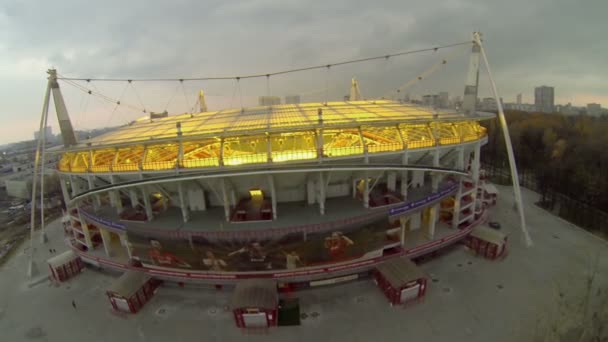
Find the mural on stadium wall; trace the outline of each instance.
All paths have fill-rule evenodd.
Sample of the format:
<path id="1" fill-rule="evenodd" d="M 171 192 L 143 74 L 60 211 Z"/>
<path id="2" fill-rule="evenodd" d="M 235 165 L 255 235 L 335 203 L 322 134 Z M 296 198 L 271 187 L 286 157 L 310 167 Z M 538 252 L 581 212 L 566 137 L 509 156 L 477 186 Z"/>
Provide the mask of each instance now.
<path id="1" fill-rule="evenodd" d="M 237 240 L 213 239 L 197 236 L 187 239 L 177 239 L 131 231 L 127 233 L 133 257 L 138 259 L 145 265 L 218 272 L 227 271 L 261 271 L 293 269 L 328 264 L 360 258 L 367 253 L 380 250 L 386 245 L 399 241 L 397 236 L 386 233 L 389 226 L 387 218 L 369 224 L 344 228 L 338 231 L 319 233 L 292 233 L 274 238 L 255 240 Z"/>

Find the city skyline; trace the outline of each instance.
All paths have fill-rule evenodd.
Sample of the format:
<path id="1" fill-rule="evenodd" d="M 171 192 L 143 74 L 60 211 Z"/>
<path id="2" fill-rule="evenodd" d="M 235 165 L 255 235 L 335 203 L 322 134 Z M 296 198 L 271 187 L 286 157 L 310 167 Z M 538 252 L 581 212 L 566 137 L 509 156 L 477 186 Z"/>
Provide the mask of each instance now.
<path id="1" fill-rule="evenodd" d="M 555 104 L 554 87 L 542 85 L 543 86 L 535 87 L 534 94 L 534 100 L 535 108 L 537 112 L 551 113 L 555 111 Z"/>
<path id="2" fill-rule="evenodd" d="M 608 108 L 608 98 L 604 86 L 607 71 L 601 68 L 605 54 L 592 38 L 594 32 L 603 33 L 601 10 L 607 4 L 598 2 L 596 6 L 578 6 L 566 0 L 511 3 L 493 1 L 481 3 L 465 0 L 426 5 L 400 1 L 386 1 L 383 6 L 366 2 L 355 4 L 346 1 L 301 3 L 293 1 L 279 2 L 267 0 L 243 4 L 219 2 L 202 4 L 194 1 L 166 4 L 150 1 L 125 9 L 122 2 L 107 1 L 104 5 L 6 2 L 0 5 L 0 23 L 3 39 L 0 45 L 0 68 L 4 81 L 0 88 L 6 98 L 0 118 L 5 124 L 0 127 L 0 143 L 28 139 L 38 127 L 47 68 L 55 67 L 64 75 L 90 77 L 163 77 L 234 74 L 272 71 L 440 45 L 469 40 L 472 30 L 481 30 L 501 98 L 510 99 L 523 92 L 523 103 L 532 103 L 529 89 L 546 82 L 557 88 L 555 103 L 571 103 L 580 106 L 596 102 Z M 345 70 L 343 75 L 336 71 L 328 81 L 332 98 L 341 99 L 348 88 L 348 80 L 355 75 L 359 79 L 363 96 L 381 96 L 382 92 L 401 85 L 429 67 L 428 55 L 421 59 L 395 59 L 383 64 L 368 64 Z M 76 129 L 86 129 L 123 124 L 137 117 L 134 113 L 113 112 L 112 106 L 82 99 L 82 94 L 64 88 L 68 108 Z M 462 95 L 468 56 L 450 61 L 447 66 L 415 90 L 421 93 L 447 91 L 451 94 Z M 186 84 L 190 103 L 201 88 L 208 94 L 210 108 L 233 105 L 234 84 Z M 319 73 L 315 76 L 303 76 L 291 84 L 271 81 L 271 95 L 283 96 L 323 88 L 326 75 Z M 143 89 L 136 88 L 145 102 L 167 102 L 175 87 Z M 266 83 L 242 83 L 243 103 L 257 103 L 257 97 L 266 94 Z M 563 13 L 586 19 L 587 34 L 582 36 L 563 25 Z M 103 93 L 119 98 L 125 86 L 96 84 Z M 491 96 L 484 70 L 480 74 L 480 98 Z M 140 10 L 145 7 L 148 21 L 132 20 Z M 139 102 L 130 86 L 125 90 L 130 102 Z M 49 30 L 41 31 L 33 23 L 48 23 Z M 56 20 L 49 24 L 49 18 L 61 18 L 68 12 L 71 20 Z M 48 124 L 58 131 L 56 119 L 52 116 Z M 536 19 L 541 12 L 548 19 L 541 24 Z M 169 114 L 185 110 L 173 104 Z M 167 18 L 167 12 L 183 14 Z M 97 25 L 88 25 L 94 19 Z"/>
<path id="3" fill-rule="evenodd" d="M 460 104 L 462 100 L 462 95 L 458 94 L 455 95 L 445 91 L 440 91 L 434 94 L 427 94 L 421 95 L 406 93 L 401 100 L 408 101 L 412 100 L 419 101 L 424 105 L 441 108 L 453 108 Z M 578 106 L 574 105 L 570 102 L 566 103 L 557 103 L 553 102 L 553 111 L 547 113 L 560 113 L 570 115 L 574 115 L 579 114 L 581 110 L 587 114 L 593 116 L 605 114 L 608 109 L 601 104 L 593 102 Z M 535 88 L 530 97 L 532 101 L 523 101 L 525 92 L 517 93 L 512 101 L 505 101 L 502 96 L 500 99 L 505 110 L 518 110 L 532 112 L 544 112 L 537 110 L 535 103 L 535 90 L 544 87 L 555 89 L 552 87 L 543 85 Z M 262 95 L 255 97 L 257 103 L 253 103 L 254 96 L 247 96 L 246 102 L 252 106 L 258 105 L 262 106 L 275 105 L 281 104 L 284 99 L 284 104 L 296 104 L 300 103 L 300 95 L 294 94 L 283 96 L 285 97 Z M 497 111 L 494 97 L 477 97 L 478 110 Z M 84 132 L 95 130 L 104 130 L 115 126 L 97 127 L 79 129 L 80 135 L 87 134 Z M 51 139 L 55 137 L 52 132 L 52 125 L 46 127 L 47 135 L 47 139 Z M 20 140 L 0 143 L 0 146 L 28 141 L 32 138 Z M 34 140 L 38 139 L 39 131 L 34 131 Z M 348 101 L 348 96 L 345 96 L 343 100 Z"/>

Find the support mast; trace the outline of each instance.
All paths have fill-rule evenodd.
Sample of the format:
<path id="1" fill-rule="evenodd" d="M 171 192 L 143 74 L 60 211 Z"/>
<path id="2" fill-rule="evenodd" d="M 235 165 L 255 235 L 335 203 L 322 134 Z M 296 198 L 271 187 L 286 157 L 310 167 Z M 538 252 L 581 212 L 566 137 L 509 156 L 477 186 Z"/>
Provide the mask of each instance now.
<path id="1" fill-rule="evenodd" d="M 55 69 L 50 69 L 46 72 L 49 74 L 44 100 L 39 129 L 39 136 L 35 155 L 34 170 L 32 184 L 32 189 L 30 221 L 30 232 L 29 261 L 27 275 L 31 279 L 39 273 L 34 260 L 34 252 L 35 218 L 37 195 L 37 185 L 38 177 L 40 177 L 40 199 L 41 241 L 46 244 L 47 238 L 44 229 L 44 177 L 46 138 L 46 128 L 48 120 L 48 114 L 50 103 L 50 97 L 52 92 L 63 141 L 65 147 L 69 147 L 77 144 L 75 135 L 57 80 L 57 74 Z"/>
<path id="2" fill-rule="evenodd" d="M 358 101 L 362 100 L 362 98 L 359 87 L 358 82 L 355 78 L 352 78 L 351 82 L 351 86 L 349 100 L 352 101 Z"/>
<path id="3" fill-rule="evenodd" d="M 500 99 L 495 82 L 493 78 L 486 54 L 482 44 L 481 35 L 478 31 L 472 34 L 474 42 L 479 46 L 480 50 L 492 88 L 494 97 L 497 104 L 499 121 L 504 135 L 512 179 L 515 203 L 519 213 L 521 228 L 525 244 L 529 247 L 533 245 L 533 243 L 526 227 L 521 191 L 519 182 L 519 178 L 508 128 L 504 114 L 503 108 Z"/>
<path id="4" fill-rule="evenodd" d="M 42 145 L 45 140 L 45 132 L 50 98 L 51 88 L 51 77 L 49 77 L 47 84 L 40 121 L 39 131 L 39 135 L 35 157 L 32 185 L 32 195 L 30 203 L 31 208 L 30 219 L 30 235 L 29 256 L 29 260 L 27 272 L 28 277 L 31 279 L 38 274 L 38 269 L 34 260 L 34 252 L 35 254 L 34 246 L 35 224 L 37 192 L 37 188 L 38 172 L 41 166 L 40 163 L 41 156 L 44 152 L 44 148 Z M 43 195 L 41 195 L 41 211 L 43 202 Z M 41 219 L 45 218 L 43 213 L 41 212 Z"/>

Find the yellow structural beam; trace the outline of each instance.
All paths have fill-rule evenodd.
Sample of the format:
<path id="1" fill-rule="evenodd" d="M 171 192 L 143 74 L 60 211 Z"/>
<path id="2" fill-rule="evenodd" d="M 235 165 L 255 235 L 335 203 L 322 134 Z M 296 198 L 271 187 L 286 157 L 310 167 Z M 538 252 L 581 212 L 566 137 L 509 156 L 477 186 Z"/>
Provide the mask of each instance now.
<path id="1" fill-rule="evenodd" d="M 199 141 L 188 141 L 183 143 L 181 160 L 179 141 L 171 143 L 152 143 L 111 149 L 101 148 L 96 150 L 64 153 L 58 165 L 60 171 L 77 173 L 92 172 L 131 172 L 140 170 L 151 171 L 167 170 L 177 168 L 203 168 L 240 165 L 312 160 L 319 158 L 321 152 L 324 158 L 333 158 L 363 155 L 367 149 L 367 154 L 394 152 L 407 149 L 411 150 L 438 146 L 453 145 L 480 139 L 486 135 L 486 130 L 476 121 L 462 121 L 458 122 L 431 122 L 427 124 L 404 124 L 382 127 L 364 125 L 354 128 L 320 130 L 323 135 L 323 146 L 317 147 L 317 132 L 313 130 L 226 138 L 222 143 L 217 139 L 206 139 Z"/>

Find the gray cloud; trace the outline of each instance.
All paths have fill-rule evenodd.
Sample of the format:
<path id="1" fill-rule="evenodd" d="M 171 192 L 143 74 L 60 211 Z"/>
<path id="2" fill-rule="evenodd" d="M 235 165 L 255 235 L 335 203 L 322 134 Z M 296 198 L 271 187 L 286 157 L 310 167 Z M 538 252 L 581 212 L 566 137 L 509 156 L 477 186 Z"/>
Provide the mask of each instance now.
<path id="1" fill-rule="evenodd" d="M 5 121 L 20 120 L 20 126 L 32 125 L 30 131 L 19 131 L 3 128 L 2 136 L 5 141 L 29 137 L 35 128 L 44 89 L 44 70 L 53 65 L 62 73 L 70 76 L 143 77 L 183 77 L 264 72 L 381 54 L 467 40 L 474 29 L 484 33 L 486 47 L 502 95 L 507 101 L 522 91 L 529 101 L 534 87 L 541 84 L 555 85 L 558 99 L 572 99 L 576 102 L 595 100 L 608 107 L 608 97 L 604 84 L 608 71 L 603 65 L 608 49 L 604 36 L 607 26 L 604 18 L 608 5 L 605 1 L 527 0 L 499 1 L 450 0 L 429 2 L 399 1 L 299 1 L 253 0 L 241 2 L 231 1 L 106 1 L 95 3 L 74 0 L 57 2 L 4 0 L 0 5 L 0 71 L 4 76 L 0 89 L 6 97 L 2 115 Z M 385 62 L 362 64 L 324 72 L 303 73 L 272 79 L 270 86 L 274 94 L 311 93 L 322 98 L 327 77 L 329 96 L 336 98 L 348 92 L 348 79 L 354 75 L 360 78 L 362 88 L 368 96 L 379 96 L 413 78 L 443 56 L 441 53 L 395 59 Z M 467 54 L 450 61 L 446 67 L 412 89 L 413 93 L 446 90 L 455 95 L 462 93 Z M 136 87 L 151 107 L 163 107 L 175 87 L 142 85 Z M 198 88 L 205 88 L 209 93 L 231 97 L 237 88 L 234 82 L 200 83 L 186 85 L 191 97 Z M 83 127 L 105 124 L 101 107 L 92 100 L 90 109 L 75 120 Z M 266 92 L 266 82 L 261 80 L 240 83 L 241 92 L 249 101 Z M 72 112 L 78 113 L 82 96 L 71 90 L 65 89 Z M 117 97 L 122 93 L 123 85 L 98 85 L 104 92 Z M 138 102 L 130 87 L 127 92 L 130 102 Z M 125 120 L 137 114 L 124 112 Z M 181 110 L 176 101 L 172 109 Z M 489 95 L 486 86 L 481 95 Z"/>

